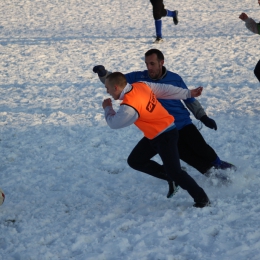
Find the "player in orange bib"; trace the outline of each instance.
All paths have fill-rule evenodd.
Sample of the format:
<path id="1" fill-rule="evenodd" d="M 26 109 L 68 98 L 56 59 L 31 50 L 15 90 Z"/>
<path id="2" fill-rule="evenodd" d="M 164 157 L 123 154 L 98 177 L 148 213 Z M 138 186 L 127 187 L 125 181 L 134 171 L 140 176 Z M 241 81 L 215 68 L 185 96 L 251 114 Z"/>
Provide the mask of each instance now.
<path id="1" fill-rule="evenodd" d="M 167 197 L 171 197 L 176 191 L 176 187 L 178 186 L 187 191 L 194 200 L 194 207 L 202 208 L 211 204 L 204 190 L 196 183 L 194 179 L 181 169 L 177 146 L 178 136 L 178 131 L 175 126 L 173 117 L 161 105 L 156 98 L 167 99 L 184 99 L 201 95 L 202 87 L 192 90 L 182 89 L 171 85 L 139 82 L 131 85 L 127 83 L 125 76 L 119 72 L 115 72 L 106 77 L 105 85 L 107 92 L 116 100 L 122 100 L 119 110 L 116 113 L 113 108 L 111 99 L 105 99 L 102 105 L 105 111 L 105 116 L 107 124 L 113 129 L 119 129 L 134 124 L 144 133 L 144 137 L 140 140 L 131 153 L 128 158 L 128 162 L 129 166 L 137 170 L 168 181 L 169 185 L 169 191 Z M 163 166 L 150 159 L 157 154 L 162 158 Z"/>
<path id="2" fill-rule="evenodd" d="M 139 82 L 133 84 L 131 89 L 128 93 L 124 95 L 124 98 L 121 105 L 127 105 L 135 109 L 138 114 L 138 119 L 133 123 L 145 134 L 143 135 L 149 139 L 153 139 L 160 133 L 164 131 L 168 128 L 172 126 L 174 120 L 173 116 L 168 113 L 162 106 L 158 101 L 155 95 L 147 85 L 143 83 Z"/>

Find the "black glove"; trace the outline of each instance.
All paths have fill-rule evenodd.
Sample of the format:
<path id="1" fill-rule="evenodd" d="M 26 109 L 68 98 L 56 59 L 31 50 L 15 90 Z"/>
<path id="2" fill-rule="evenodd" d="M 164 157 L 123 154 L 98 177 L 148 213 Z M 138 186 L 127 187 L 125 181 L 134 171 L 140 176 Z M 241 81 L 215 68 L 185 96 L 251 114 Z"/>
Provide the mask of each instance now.
<path id="1" fill-rule="evenodd" d="M 217 130 L 217 125 L 215 121 L 207 116 L 208 115 L 205 115 L 201 117 L 200 120 L 204 125 L 212 129 Z"/>
<path id="2" fill-rule="evenodd" d="M 99 77 L 102 77 L 106 75 L 106 71 L 104 66 L 102 65 L 97 65 L 93 67 L 93 72 L 98 74 Z"/>

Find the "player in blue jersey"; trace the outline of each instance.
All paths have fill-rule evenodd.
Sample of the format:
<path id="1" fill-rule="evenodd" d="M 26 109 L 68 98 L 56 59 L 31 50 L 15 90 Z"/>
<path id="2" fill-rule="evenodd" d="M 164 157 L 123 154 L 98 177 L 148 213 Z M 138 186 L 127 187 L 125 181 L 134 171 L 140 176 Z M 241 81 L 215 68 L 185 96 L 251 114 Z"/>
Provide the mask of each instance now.
<path id="1" fill-rule="evenodd" d="M 177 10 L 173 11 L 171 11 L 167 9 L 165 9 L 163 2 L 163 0 L 150 0 L 151 3 L 153 7 L 153 16 L 155 24 L 156 36 L 154 43 L 160 43 L 163 41 L 162 36 L 162 22 L 161 18 L 164 17 L 172 17 L 173 19 L 174 24 L 177 25 L 178 23 L 178 12 Z"/>
<path id="2" fill-rule="evenodd" d="M 207 144 L 200 132 L 192 122 L 188 109 L 192 112 L 196 119 L 200 120 L 204 125 L 212 129 L 217 130 L 217 125 L 215 121 L 207 116 L 199 101 L 194 98 L 187 98 L 189 99 L 183 100 L 184 104 L 179 100 L 165 100 L 159 99 L 159 100 L 169 113 L 174 116 L 176 126 L 179 131 L 178 148 L 180 159 L 195 168 L 200 172 L 207 175 L 210 171 L 208 171 L 212 168 L 225 170 L 228 169 L 236 170 L 236 167 L 232 164 L 221 160 L 212 147 Z M 127 82 L 131 84 L 135 82 L 142 81 L 170 84 L 181 88 L 188 89 L 182 78 L 177 74 L 167 70 L 164 64 L 164 55 L 159 49 L 151 49 L 145 53 L 145 61 L 147 69 L 148 70 L 132 72 L 125 74 Z M 107 75 L 111 73 L 105 69 L 101 64 L 93 68 L 93 72 L 98 73 L 100 79 L 103 83 Z"/>

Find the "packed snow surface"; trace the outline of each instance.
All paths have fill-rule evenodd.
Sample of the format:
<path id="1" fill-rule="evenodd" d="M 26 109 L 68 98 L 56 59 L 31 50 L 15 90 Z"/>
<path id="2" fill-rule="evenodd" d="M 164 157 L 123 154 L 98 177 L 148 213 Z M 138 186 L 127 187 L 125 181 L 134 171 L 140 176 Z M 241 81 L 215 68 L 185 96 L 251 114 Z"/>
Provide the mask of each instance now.
<path id="1" fill-rule="evenodd" d="M 211 0 L 198 1 L 164 0 L 167 9 L 179 11 L 179 23 L 176 27 L 170 17 L 163 18 L 163 44 L 153 44 L 155 31 L 150 0 L 5 0 L 0 2 L 0 164 L 0 187 L 5 192 L 6 200 L 0 208 L 0 260 L 38 260 L 53 259 L 104 260 L 258 260 L 260 255 L 260 188 L 260 126 L 259 122 L 260 104 L 260 86 L 252 71 L 260 58 L 259 44 L 260 36 L 250 32 L 238 17 L 242 11 L 258 21 L 260 10 L 257 1 Z M 222 159 L 235 164 L 238 168 L 236 172 L 225 172 L 230 181 L 225 183 L 215 176 L 205 177 L 193 168 L 181 162 L 188 172 L 207 193 L 212 203 L 211 207 L 201 209 L 193 208 L 193 201 L 186 191 L 180 190 L 172 199 L 167 199 L 167 183 L 131 169 L 126 161 L 129 154 L 143 134 L 134 126 L 117 130 L 110 129 L 105 122 L 102 101 L 108 97 L 104 87 L 92 70 L 93 66 L 102 64 L 111 71 L 129 72 L 146 69 L 143 53 L 152 48 L 158 48 L 164 53 L 166 68 L 179 74 L 190 89 L 200 86 L 204 87 L 202 96 L 198 98 L 208 115 L 216 121 L 218 127 L 217 132 L 204 126 L 200 132 Z M 201 124 L 192 116 L 194 124 L 200 128 Z M 116 108 L 120 102 L 113 101 Z M 161 158 L 154 157 L 159 163 Z"/>

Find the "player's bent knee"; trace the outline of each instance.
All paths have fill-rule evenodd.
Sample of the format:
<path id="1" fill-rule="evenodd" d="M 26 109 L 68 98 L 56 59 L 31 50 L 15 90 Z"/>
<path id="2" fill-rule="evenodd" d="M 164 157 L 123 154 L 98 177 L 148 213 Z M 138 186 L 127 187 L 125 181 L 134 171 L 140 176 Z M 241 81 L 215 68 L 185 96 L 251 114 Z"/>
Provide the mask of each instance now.
<path id="1" fill-rule="evenodd" d="M 161 13 L 157 12 L 159 13 L 155 12 L 157 13 L 153 13 L 154 20 L 160 20 L 162 17 Z"/>
<path id="2" fill-rule="evenodd" d="M 127 160 L 128 165 L 132 168 L 135 169 L 136 167 L 136 165 L 135 160 L 134 160 L 129 156 Z"/>

